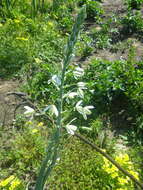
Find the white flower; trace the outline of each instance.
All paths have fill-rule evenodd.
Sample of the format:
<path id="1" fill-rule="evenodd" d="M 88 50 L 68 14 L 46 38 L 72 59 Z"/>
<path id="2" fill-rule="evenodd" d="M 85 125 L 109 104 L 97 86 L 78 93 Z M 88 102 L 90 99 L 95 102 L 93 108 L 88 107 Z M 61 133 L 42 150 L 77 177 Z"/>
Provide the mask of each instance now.
<path id="1" fill-rule="evenodd" d="M 87 83 L 82 82 L 78 82 L 77 85 L 80 89 L 87 89 L 86 84 Z"/>
<path id="2" fill-rule="evenodd" d="M 26 115 L 32 115 L 30 114 L 34 113 L 34 109 L 28 106 L 25 106 L 23 107 L 27 110 L 23 113 Z"/>
<path id="3" fill-rule="evenodd" d="M 79 94 L 76 93 L 78 92 L 71 92 L 67 94 L 67 97 L 71 99 L 72 99 Z"/>
<path id="4" fill-rule="evenodd" d="M 67 125 L 66 128 L 68 133 L 72 135 L 74 135 L 74 133 L 77 129 L 78 128 L 74 125 Z"/>
<path id="5" fill-rule="evenodd" d="M 61 84 L 61 78 L 60 80 L 59 76 L 55 75 L 53 75 L 51 81 L 52 79 L 52 81 L 55 85 L 60 86 Z"/>
<path id="6" fill-rule="evenodd" d="M 85 113 L 88 115 L 92 114 L 91 113 L 90 109 L 93 109 L 95 107 L 93 106 L 85 106 L 84 109 Z"/>
<path id="7" fill-rule="evenodd" d="M 74 77 L 76 79 L 82 77 L 84 74 L 84 69 L 79 67 L 76 67 L 75 71 L 73 71 Z"/>
<path id="8" fill-rule="evenodd" d="M 95 90 L 88 90 L 92 93 L 90 94 L 94 94 Z"/>
<path id="9" fill-rule="evenodd" d="M 82 101 L 80 101 L 76 104 L 76 108 L 79 113 L 82 114 L 83 117 L 86 121 L 87 119 L 87 115 L 90 115 L 91 113 L 90 109 L 93 109 L 95 107 L 93 106 L 88 106 L 82 107 Z"/>
<path id="10" fill-rule="evenodd" d="M 43 112 L 46 113 L 44 112 L 50 111 L 48 112 L 52 115 L 55 115 L 57 117 L 59 114 L 57 107 L 54 105 L 48 105 L 44 110 Z"/>
<path id="11" fill-rule="evenodd" d="M 79 97 L 84 98 L 84 91 L 80 88 L 77 90 Z"/>
<path id="12" fill-rule="evenodd" d="M 50 109 L 49 110 L 51 114 L 51 115 L 55 115 L 57 117 L 59 113 L 58 112 L 58 111 L 55 105 L 50 105 Z"/>

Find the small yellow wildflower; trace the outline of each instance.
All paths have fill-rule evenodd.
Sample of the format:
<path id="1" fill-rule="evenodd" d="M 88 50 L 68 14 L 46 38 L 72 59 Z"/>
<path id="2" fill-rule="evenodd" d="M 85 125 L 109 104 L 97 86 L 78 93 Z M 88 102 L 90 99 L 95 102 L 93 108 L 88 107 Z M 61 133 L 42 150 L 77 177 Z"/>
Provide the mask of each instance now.
<path id="1" fill-rule="evenodd" d="M 15 178 L 14 175 L 11 175 L 11 176 L 4 180 L 0 182 L 0 186 L 3 187 L 7 186 L 11 181 Z"/>
<path id="2" fill-rule="evenodd" d="M 120 164 L 124 163 L 124 164 L 128 162 L 129 162 L 129 158 L 128 154 L 119 154 L 119 155 L 115 157 L 115 160 Z"/>
<path id="3" fill-rule="evenodd" d="M 27 120 L 26 125 L 32 125 L 32 121 L 28 121 Z"/>
<path id="4" fill-rule="evenodd" d="M 128 179 L 127 178 L 123 178 L 119 177 L 118 180 L 121 185 L 129 184 L 128 183 Z"/>
<path id="5" fill-rule="evenodd" d="M 112 175 L 111 176 L 113 179 L 117 177 L 118 176 L 118 172 L 114 172 L 110 174 Z"/>
<path id="6" fill-rule="evenodd" d="M 21 181 L 18 179 L 14 179 L 16 180 L 12 181 L 11 186 L 10 185 L 9 190 L 15 190 L 15 188 L 21 184 Z"/>
<path id="7" fill-rule="evenodd" d="M 17 40 L 28 41 L 28 38 L 22 37 L 16 37 Z"/>
<path id="8" fill-rule="evenodd" d="M 16 19 L 14 19 L 15 24 L 16 23 L 20 23 L 20 20 Z"/>
<path id="9" fill-rule="evenodd" d="M 118 170 L 119 169 L 114 166 L 110 167 L 108 167 L 104 168 L 106 172 L 110 174 L 114 173 L 118 171 Z"/>
<path id="10" fill-rule="evenodd" d="M 138 181 L 139 179 L 139 174 L 137 172 L 133 171 L 129 171 L 131 175 L 132 174 Z"/>
<path id="11" fill-rule="evenodd" d="M 46 24 L 48 24 L 48 26 L 53 27 L 54 25 L 54 23 L 50 21 Z"/>
<path id="12" fill-rule="evenodd" d="M 39 124 L 36 126 L 41 127 L 44 125 L 43 122 L 39 122 L 41 123 L 37 123 Z"/>
<path id="13" fill-rule="evenodd" d="M 33 129 L 32 132 L 33 133 L 37 133 L 39 131 L 37 129 Z"/>

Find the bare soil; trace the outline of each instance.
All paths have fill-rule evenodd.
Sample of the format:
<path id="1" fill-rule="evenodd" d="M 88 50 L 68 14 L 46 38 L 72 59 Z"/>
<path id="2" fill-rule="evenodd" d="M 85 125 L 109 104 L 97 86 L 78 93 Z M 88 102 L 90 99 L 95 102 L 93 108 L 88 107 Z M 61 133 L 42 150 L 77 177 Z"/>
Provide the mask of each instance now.
<path id="1" fill-rule="evenodd" d="M 7 94 L 8 92 L 12 92 L 17 90 L 19 86 L 19 82 L 18 81 L 10 80 L 4 80 L 0 79 L 0 125 L 5 126 L 11 124 L 14 118 L 14 112 L 15 108 L 18 103 L 18 100 L 13 96 L 7 96 Z"/>

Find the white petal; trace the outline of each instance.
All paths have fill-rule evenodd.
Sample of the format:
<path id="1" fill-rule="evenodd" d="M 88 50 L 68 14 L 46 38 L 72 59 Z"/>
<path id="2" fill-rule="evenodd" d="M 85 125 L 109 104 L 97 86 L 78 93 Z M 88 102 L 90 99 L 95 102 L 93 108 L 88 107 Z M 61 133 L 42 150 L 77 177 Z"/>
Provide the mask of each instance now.
<path id="1" fill-rule="evenodd" d="M 94 106 L 86 106 L 87 109 L 94 109 Z"/>
<path id="2" fill-rule="evenodd" d="M 52 81 L 55 85 L 60 86 L 61 85 L 61 81 L 59 77 L 57 75 L 53 75 L 52 77 Z"/>
<path id="3" fill-rule="evenodd" d="M 84 111 L 82 106 L 78 106 L 77 108 L 76 106 L 77 111 L 81 114 L 85 113 L 84 112 Z"/>
<path id="4" fill-rule="evenodd" d="M 76 78 L 80 77 L 84 75 L 84 69 L 79 67 L 76 67 L 75 71 L 73 71 L 74 77 Z"/>
<path id="5" fill-rule="evenodd" d="M 92 131 L 92 129 L 88 127 L 83 127 L 85 126 L 81 127 L 82 129 L 88 131 Z"/>
<path id="6" fill-rule="evenodd" d="M 30 114 L 34 112 L 34 109 L 28 106 L 24 106 L 24 108 L 27 110 L 23 113 L 26 114 Z"/>
<path id="7" fill-rule="evenodd" d="M 87 83 L 82 82 L 78 82 L 77 85 L 80 89 L 87 89 L 86 84 Z"/>
<path id="8" fill-rule="evenodd" d="M 76 107 L 78 107 L 82 102 L 82 100 L 81 100 L 77 102 Z"/>
<path id="9" fill-rule="evenodd" d="M 91 113 L 91 111 L 86 107 L 84 107 L 84 113 L 88 115 L 92 114 Z"/>
<path id="10" fill-rule="evenodd" d="M 78 92 L 71 92 L 69 93 L 68 94 L 68 98 L 72 99 L 79 94 L 76 93 Z"/>
<path id="11" fill-rule="evenodd" d="M 84 113 L 82 114 L 84 119 L 87 120 L 87 115 Z"/>
<path id="12" fill-rule="evenodd" d="M 58 116 L 58 114 L 59 114 L 57 109 L 55 105 L 51 105 L 51 106 L 50 110 L 52 115 L 55 114 L 53 115 Z"/>
<path id="13" fill-rule="evenodd" d="M 76 69 L 75 70 L 80 72 L 84 72 L 84 69 L 80 67 L 76 67 Z"/>
<path id="14" fill-rule="evenodd" d="M 74 133 L 77 129 L 78 128 L 74 125 L 67 125 L 66 128 L 68 133 L 72 135 L 74 135 Z"/>
<path id="15" fill-rule="evenodd" d="M 84 98 L 84 93 L 82 89 L 80 88 L 79 87 L 78 92 L 79 97 Z"/>

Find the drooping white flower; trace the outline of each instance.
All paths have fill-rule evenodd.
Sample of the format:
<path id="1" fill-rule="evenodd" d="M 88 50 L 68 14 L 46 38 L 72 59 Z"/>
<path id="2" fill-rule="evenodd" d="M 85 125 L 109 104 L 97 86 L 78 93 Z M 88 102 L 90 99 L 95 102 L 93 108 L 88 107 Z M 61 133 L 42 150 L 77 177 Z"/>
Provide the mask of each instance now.
<path id="1" fill-rule="evenodd" d="M 72 99 L 79 94 L 76 92 L 71 92 L 67 94 L 67 97 L 71 99 Z"/>
<path id="2" fill-rule="evenodd" d="M 57 117 L 59 113 L 55 105 L 51 105 L 50 108 L 50 110 L 49 110 L 51 114 L 51 115 L 55 115 Z"/>
<path id="3" fill-rule="evenodd" d="M 82 82 L 78 82 L 77 84 L 78 88 L 83 89 L 87 89 L 86 84 L 87 83 Z"/>
<path id="4" fill-rule="evenodd" d="M 83 109 L 82 105 L 81 107 L 82 101 L 81 99 L 80 101 L 78 101 L 75 107 L 77 111 L 81 114 L 82 114 L 83 110 Z"/>
<path id="5" fill-rule="evenodd" d="M 80 88 L 78 88 L 77 92 L 79 96 L 79 97 L 84 98 L 84 91 Z"/>
<path id="6" fill-rule="evenodd" d="M 84 74 L 84 69 L 80 67 L 76 67 L 75 71 L 73 71 L 74 77 L 76 79 L 77 79 L 83 76 Z"/>
<path id="7" fill-rule="evenodd" d="M 54 105 L 48 105 L 44 110 L 43 112 L 46 113 L 44 112 L 50 111 L 48 112 L 52 115 L 55 115 L 57 117 L 59 114 L 57 107 Z"/>
<path id="8" fill-rule="evenodd" d="M 66 125 L 66 129 L 69 134 L 74 135 L 74 134 L 77 129 L 78 128 L 74 125 Z"/>
<path id="9" fill-rule="evenodd" d="M 82 115 L 85 120 L 87 120 L 87 115 L 90 115 L 91 113 L 90 109 L 93 109 L 95 107 L 91 105 L 92 106 L 87 106 L 83 107 L 82 105 L 82 101 L 79 101 L 76 105 L 76 110 Z"/>
<path id="10" fill-rule="evenodd" d="M 84 110 L 87 115 L 90 115 L 91 113 L 90 109 L 94 109 L 94 106 L 86 106 L 85 105 Z"/>
<path id="11" fill-rule="evenodd" d="M 52 81 L 55 85 L 60 86 L 61 84 L 61 80 L 58 75 L 53 75 L 51 81 L 52 79 Z"/>
<path id="12" fill-rule="evenodd" d="M 34 109 L 28 106 L 25 106 L 23 107 L 27 110 L 23 113 L 26 115 L 32 115 L 30 114 L 34 113 Z"/>

